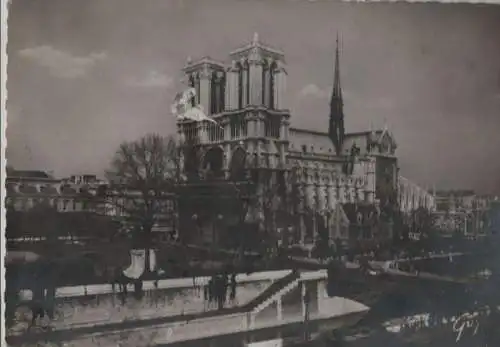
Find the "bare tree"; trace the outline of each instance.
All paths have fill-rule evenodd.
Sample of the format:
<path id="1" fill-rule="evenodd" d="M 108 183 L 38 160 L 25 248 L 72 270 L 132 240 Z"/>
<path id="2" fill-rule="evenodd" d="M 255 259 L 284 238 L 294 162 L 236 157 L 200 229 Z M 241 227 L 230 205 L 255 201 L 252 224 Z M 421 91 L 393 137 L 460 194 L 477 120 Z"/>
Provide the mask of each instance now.
<path id="1" fill-rule="evenodd" d="M 258 229 L 261 233 L 258 238 L 262 242 L 261 246 L 265 248 L 265 256 L 271 256 L 277 249 L 280 241 L 287 236 L 288 228 L 288 223 L 291 219 L 295 202 L 293 199 L 293 192 L 292 188 L 295 177 L 291 171 L 279 170 L 267 171 L 257 168 L 251 170 L 251 179 L 255 185 L 254 190 L 248 191 L 237 189 L 238 194 L 241 201 L 241 213 L 240 218 L 241 224 L 249 224 L 258 225 Z M 282 230 L 281 234 L 277 231 Z"/>
<path id="2" fill-rule="evenodd" d="M 105 198 L 107 203 L 116 208 L 133 229 L 136 239 L 148 254 L 151 246 L 152 232 L 153 227 L 166 212 L 166 204 L 172 197 L 179 172 L 177 149 L 175 141 L 171 136 L 166 138 L 156 134 L 149 134 L 135 141 L 122 143 L 114 155 L 107 177 L 109 181 Z M 146 256 L 145 272 L 149 271 L 150 258 Z"/>

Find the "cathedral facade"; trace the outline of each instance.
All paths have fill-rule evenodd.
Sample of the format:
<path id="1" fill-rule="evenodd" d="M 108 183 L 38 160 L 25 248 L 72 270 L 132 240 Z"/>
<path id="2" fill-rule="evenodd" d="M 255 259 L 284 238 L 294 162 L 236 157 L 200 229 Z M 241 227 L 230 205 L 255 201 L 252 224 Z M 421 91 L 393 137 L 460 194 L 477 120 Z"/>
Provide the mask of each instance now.
<path id="1" fill-rule="evenodd" d="M 218 182 L 251 180 L 257 185 L 252 194 L 256 200 L 247 199 L 249 206 L 243 219 L 254 219 L 261 228 L 268 228 L 286 238 L 288 243 L 307 245 L 313 244 L 320 238 L 332 240 L 372 239 L 389 236 L 390 230 L 389 209 L 397 203 L 398 165 L 396 154 L 397 146 L 392 133 L 387 129 L 370 129 L 364 132 L 349 133 L 345 131 L 342 92 L 340 81 L 339 53 L 337 48 L 329 115 L 325 115 L 325 126 L 329 123 L 329 132 L 322 132 L 292 127 L 292 118 L 286 98 L 287 67 L 284 53 L 261 43 L 256 34 L 251 43 L 229 54 L 229 63 L 219 62 L 207 57 L 194 61 L 189 60 L 183 71 L 187 82 L 197 92 L 192 104 L 199 104 L 217 124 L 209 122 L 178 121 L 177 129 L 181 150 L 181 171 L 185 186 L 200 187 L 214 186 Z M 181 220 L 181 227 L 212 230 L 224 228 L 225 212 L 221 210 L 213 211 L 212 216 L 201 217 L 202 212 L 191 209 Z"/>

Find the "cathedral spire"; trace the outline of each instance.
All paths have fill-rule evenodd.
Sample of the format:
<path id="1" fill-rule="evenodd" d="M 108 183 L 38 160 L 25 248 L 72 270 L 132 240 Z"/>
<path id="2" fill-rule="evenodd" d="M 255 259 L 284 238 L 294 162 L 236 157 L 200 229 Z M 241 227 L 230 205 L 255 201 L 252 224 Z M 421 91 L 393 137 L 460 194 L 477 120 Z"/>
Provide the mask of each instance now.
<path id="1" fill-rule="evenodd" d="M 334 80 L 330 104 L 329 134 L 335 148 L 337 155 L 341 154 L 343 141 L 345 134 L 344 122 L 343 103 L 342 92 L 340 80 L 340 64 L 339 41 L 338 32 L 337 34 L 335 56 L 334 76 Z"/>

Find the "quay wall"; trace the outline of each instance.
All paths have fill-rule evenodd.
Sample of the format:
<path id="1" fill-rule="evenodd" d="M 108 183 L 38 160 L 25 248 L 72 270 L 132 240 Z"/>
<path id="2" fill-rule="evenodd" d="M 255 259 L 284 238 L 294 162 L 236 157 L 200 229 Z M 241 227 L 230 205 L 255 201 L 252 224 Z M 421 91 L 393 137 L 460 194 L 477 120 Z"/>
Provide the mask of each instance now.
<path id="1" fill-rule="evenodd" d="M 144 295 L 141 299 L 134 298 L 134 289 L 131 284 L 128 288 L 129 293 L 123 302 L 117 288 L 114 293 L 112 285 L 108 284 L 57 288 L 54 301 L 54 318 L 50 321 L 51 328 L 55 330 L 122 322 L 128 320 L 137 320 L 206 312 L 218 309 L 214 303 L 210 305 L 204 297 L 204 287 L 210 279 L 209 277 L 199 277 L 193 282 L 193 278 L 166 279 L 158 281 L 156 289 L 154 281 L 145 281 L 143 285 Z M 232 307 L 245 304 L 259 295 L 265 290 L 276 280 L 289 274 L 292 270 L 261 272 L 249 274 L 238 274 L 236 278 L 237 284 L 235 302 L 227 301 L 225 307 Z M 30 300 L 32 295 L 30 291 L 25 290 L 20 293 L 23 300 Z"/>

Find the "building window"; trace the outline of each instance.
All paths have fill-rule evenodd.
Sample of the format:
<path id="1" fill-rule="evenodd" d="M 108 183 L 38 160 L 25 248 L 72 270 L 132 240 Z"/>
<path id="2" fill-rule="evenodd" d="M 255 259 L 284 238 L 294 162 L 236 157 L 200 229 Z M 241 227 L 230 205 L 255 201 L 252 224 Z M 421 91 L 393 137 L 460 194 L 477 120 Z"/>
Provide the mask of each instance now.
<path id="1" fill-rule="evenodd" d="M 199 105 L 201 99 L 199 98 L 201 97 L 200 92 L 200 77 L 198 76 L 196 76 L 195 84 L 196 96 L 196 100 Z"/>
<path id="2" fill-rule="evenodd" d="M 237 64 L 238 74 L 238 108 L 243 108 L 243 74 L 244 72 L 241 63 L 239 63 Z"/>
<path id="3" fill-rule="evenodd" d="M 189 80 L 189 85 L 191 88 L 195 88 L 195 80 L 193 75 L 190 75 Z M 196 101 L 194 95 L 191 99 L 191 106 L 195 107 L 194 106 L 196 105 Z"/>
<path id="4" fill-rule="evenodd" d="M 277 65 L 275 61 L 270 65 L 269 70 L 269 102 L 268 106 L 270 109 L 274 109 L 275 103 L 275 82 Z"/>
<path id="5" fill-rule="evenodd" d="M 211 114 L 215 114 L 218 113 L 219 93 L 219 80 L 217 74 L 217 72 L 213 72 L 211 76 L 210 93 L 210 110 Z"/>
<path id="6" fill-rule="evenodd" d="M 265 60 L 264 59 L 262 66 L 262 98 L 261 103 L 262 101 L 262 105 L 267 106 L 267 100 L 268 98 L 266 94 L 268 91 L 268 80 L 269 70 L 269 66 Z"/>
<path id="7" fill-rule="evenodd" d="M 246 80 L 245 78 L 246 85 L 245 90 L 246 96 L 245 94 L 246 102 L 245 104 L 247 105 L 251 103 L 250 96 L 250 87 L 251 89 L 250 80 L 250 71 L 248 62 L 245 62 L 245 72 Z"/>

